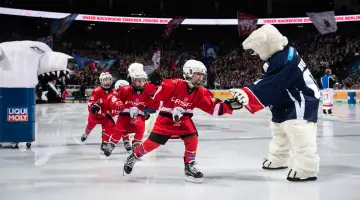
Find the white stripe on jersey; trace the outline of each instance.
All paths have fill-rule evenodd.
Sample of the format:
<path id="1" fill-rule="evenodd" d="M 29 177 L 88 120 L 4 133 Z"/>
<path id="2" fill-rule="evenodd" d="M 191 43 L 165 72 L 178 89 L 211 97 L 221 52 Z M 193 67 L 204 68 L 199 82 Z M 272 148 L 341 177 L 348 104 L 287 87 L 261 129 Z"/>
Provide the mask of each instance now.
<path id="1" fill-rule="evenodd" d="M 287 91 L 289 96 L 292 100 L 294 103 L 296 111 L 296 115 L 297 119 L 302 120 L 303 120 L 304 115 L 305 111 L 305 100 L 303 95 L 301 91 L 300 92 L 301 102 L 297 101 L 291 94 L 287 88 L 286 92 Z"/>
<path id="2" fill-rule="evenodd" d="M 320 99 L 321 96 L 320 91 L 318 87 L 309 70 L 310 69 L 305 69 L 306 65 L 304 61 L 301 58 L 300 64 L 299 62 L 298 66 L 303 73 L 303 79 L 307 87 L 313 90 L 315 98 Z M 304 68 L 305 70 L 304 72 Z"/>

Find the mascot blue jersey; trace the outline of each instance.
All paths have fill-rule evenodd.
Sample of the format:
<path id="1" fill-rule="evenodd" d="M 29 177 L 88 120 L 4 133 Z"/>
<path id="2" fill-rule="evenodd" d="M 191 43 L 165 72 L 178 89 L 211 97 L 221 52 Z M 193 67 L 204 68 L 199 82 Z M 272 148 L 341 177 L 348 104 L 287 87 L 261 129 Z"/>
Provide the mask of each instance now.
<path id="1" fill-rule="evenodd" d="M 319 103 L 320 93 L 319 88 L 306 65 L 294 48 L 290 46 L 286 46 L 283 50 L 276 53 L 264 64 L 265 73 L 255 82 L 247 88 L 243 88 L 249 97 L 249 103 L 246 107 L 249 111 L 253 113 L 266 107 L 269 106 L 272 113 L 272 121 L 276 123 L 281 123 L 285 121 L 295 119 L 311 121 L 316 123 Z"/>

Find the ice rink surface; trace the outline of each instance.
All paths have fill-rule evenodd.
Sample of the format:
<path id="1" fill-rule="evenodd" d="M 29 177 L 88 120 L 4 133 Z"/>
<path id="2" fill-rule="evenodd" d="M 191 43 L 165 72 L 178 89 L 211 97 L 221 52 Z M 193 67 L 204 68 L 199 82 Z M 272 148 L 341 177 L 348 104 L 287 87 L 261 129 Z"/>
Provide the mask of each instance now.
<path id="1" fill-rule="evenodd" d="M 87 104 L 69 104 L 37 105 L 37 129 L 36 140 L 28 151 L 23 142 L 18 149 L 0 148 L 0 200 L 7 200 L 101 200 L 105 199 L 110 200 L 124 199 L 129 200 L 222 200 L 343 200 L 360 200 L 360 107 L 341 105 L 335 105 L 333 117 L 320 117 L 318 125 L 318 150 L 321 162 L 320 173 L 316 182 L 294 183 L 286 181 L 287 171 L 264 171 L 261 167 L 262 160 L 266 157 L 271 136 L 269 126 L 270 112 L 266 110 L 253 115 L 244 110 L 236 112 L 231 116 L 217 118 L 197 110 L 194 119 L 199 131 L 199 144 L 197 158 L 199 168 L 204 174 L 204 183 L 198 184 L 184 182 L 183 161 L 184 146 L 181 140 L 172 140 L 157 150 L 143 157 L 142 161 L 137 163 L 132 174 L 127 176 L 122 176 L 122 166 L 127 155 L 121 141 L 110 158 L 104 158 L 100 153 L 100 126 L 96 127 L 84 144 L 78 144 L 87 122 Z"/>

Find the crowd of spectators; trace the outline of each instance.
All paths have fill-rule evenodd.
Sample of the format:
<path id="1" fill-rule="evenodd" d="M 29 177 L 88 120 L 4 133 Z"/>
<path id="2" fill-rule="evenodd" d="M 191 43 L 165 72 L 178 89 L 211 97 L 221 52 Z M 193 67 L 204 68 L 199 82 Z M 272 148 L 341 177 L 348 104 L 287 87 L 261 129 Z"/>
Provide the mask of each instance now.
<path id="1" fill-rule="evenodd" d="M 160 72 L 164 78 L 178 77 L 182 78 L 182 66 L 186 60 L 191 59 L 203 60 L 202 44 L 209 43 L 217 46 L 217 59 L 213 62 L 207 63 L 208 73 L 206 87 L 213 89 L 226 89 L 234 87 L 240 87 L 249 85 L 261 75 L 263 62 L 256 56 L 252 56 L 242 50 L 241 43 L 244 38 L 240 38 L 233 26 L 206 27 L 208 26 L 180 27 L 172 34 L 170 39 L 159 38 L 163 31 L 163 27 L 147 25 L 135 25 L 127 24 L 115 26 L 111 23 L 97 23 L 94 27 L 84 23 L 74 23 L 63 37 L 54 42 L 54 49 L 71 55 L 75 54 L 79 56 L 97 60 L 103 60 L 111 58 L 118 58 L 118 62 L 111 67 L 111 72 L 116 79 L 125 79 L 127 75 L 127 67 L 134 62 L 138 62 L 151 66 L 153 53 L 157 47 L 161 50 L 161 57 Z M 321 36 L 311 24 L 298 28 L 294 25 L 284 26 L 278 26 L 281 32 L 288 37 L 290 45 L 296 48 L 309 68 L 314 78 L 320 83 L 320 79 L 326 69 L 330 68 L 337 79 L 336 89 L 360 89 L 359 66 L 350 66 L 360 58 L 359 54 L 360 40 L 360 27 L 358 22 L 354 23 L 338 23 L 338 32 Z M 49 29 L 50 22 L 45 19 L 35 20 L 31 18 L 5 16 L 1 21 L 9 23 L 9 28 L 0 31 L 0 42 L 27 39 L 33 40 L 45 36 Z M 100 73 L 93 71 L 89 65 L 79 69 L 75 67 L 71 80 L 67 80 L 67 85 L 80 85 L 88 87 L 92 87 L 99 84 L 98 77 Z M 180 60 L 175 69 L 171 68 L 172 64 L 181 53 Z"/>
<path id="2" fill-rule="evenodd" d="M 289 44 L 294 46 L 300 53 L 316 80 L 320 83 L 320 79 L 326 69 L 332 69 L 333 74 L 335 74 L 338 83 L 336 89 L 360 89 L 360 81 L 359 76 L 353 76 L 359 71 L 350 71 L 349 64 L 358 58 L 359 54 L 360 38 L 358 37 L 351 38 L 335 34 L 329 34 L 324 36 L 313 33 L 304 35 L 300 40 L 292 40 Z M 263 62 L 256 56 L 252 56 L 248 53 L 243 51 L 240 47 L 234 47 L 226 50 L 221 49 L 223 55 L 218 55 L 216 60 L 207 64 L 208 72 L 208 80 L 206 86 L 212 89 L 225 89 L 249 85 L 261 75 Z M 121 52 L 81 55 L 90 58 L 102 59 L 105 57 L 115 57 L 120 60 L 111 68 L 111 73 L 118 79 L 125 79 L 127 75 L 127 67 L 134 62 L 139 62 L 148 65 L 152 65 L 152 50 L 144 53 L 133 53 L 129 54 Z M 179 64 L 172 70 L 171 66 L 178 54 L 174 53 L 171 54 L 164 51 L 161 58 L 160 71 L 164 78 L 176 77 L 181 78 L 182 74 L 181 66 L 187 59 L 203 59 L 201 47 L 198 51 L 189 51 L 182 53 Z M 93 72 L 89 66 L 85 66 L 84 70 L 76 70 L 76 75 L 75 80 L 70 81 L 74 84 L 84 84 L 88 86 L 92 86 L 98 84 L 97 78 L 100 72 Z M 103 44 L 99 42 L 88 42 L 88 44 L 97 44 L 96 48 L 106 49 L 111 48 L 108 44 Z"/>

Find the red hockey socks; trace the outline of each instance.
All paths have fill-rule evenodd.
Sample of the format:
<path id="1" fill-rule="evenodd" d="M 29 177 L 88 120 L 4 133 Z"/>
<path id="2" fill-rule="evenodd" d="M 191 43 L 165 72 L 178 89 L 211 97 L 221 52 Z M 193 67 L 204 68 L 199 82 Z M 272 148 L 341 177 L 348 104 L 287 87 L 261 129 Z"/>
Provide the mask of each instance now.
<path id="1" fill-rule="evenodd" d="M 109 142 L 110 142 L 116 145 L 119 141 L 124 133 L 120 131 L 116 130 L 116 128 L 114 128 L 110 137 Z"/>
<path id="2" fill-rule="evenodd" d="M 148 153 L 152 151 L 160 146 L 161 145 L 153 141 L 148 138 L 149 139 L 146 139 L 144 143 L 143 143 L 138 147 L 134 150 L 134 154 L 139 158 Z"/>
<path id="3" fill-rule="evenodd" d="M 126 141 L 130 142 L 130 138 L 128 133 L 126 133 L 122 135 L 122 140 L 125 142 Z"/>
<path id="4" fill-rule="evenodd" d="M 102 142 L 108 142 L 109 141 L 111 132 L 110 133 L 110 134 L 105 131 L 103 131 L 102 134 Z"/>
<path id="5" fill-rule="evenodd" d="M 96 123 L 92 123 L 88 122 L 85 132 L 86 134 L 90 134 L 90 132 L 94 129 L 97 124 Z"/>
<path id="6" fill-rule="evenodd" d="M 144 131 L 140 132 L 136 132 L 134 136 L 134 141 L 132 142 L 140 142 L 141 144 L 144 135 Z"/>
<path id="7" fill-rule="evenodd" d="M 196 135 L 192 135 L 194 136 L 190 136 L 183 139 L 185 147 L 184 159 L 185 163 L 190 163 L 190 161 L 195 160 L 197 148 L 198 142 L 198 136 Z"/>

